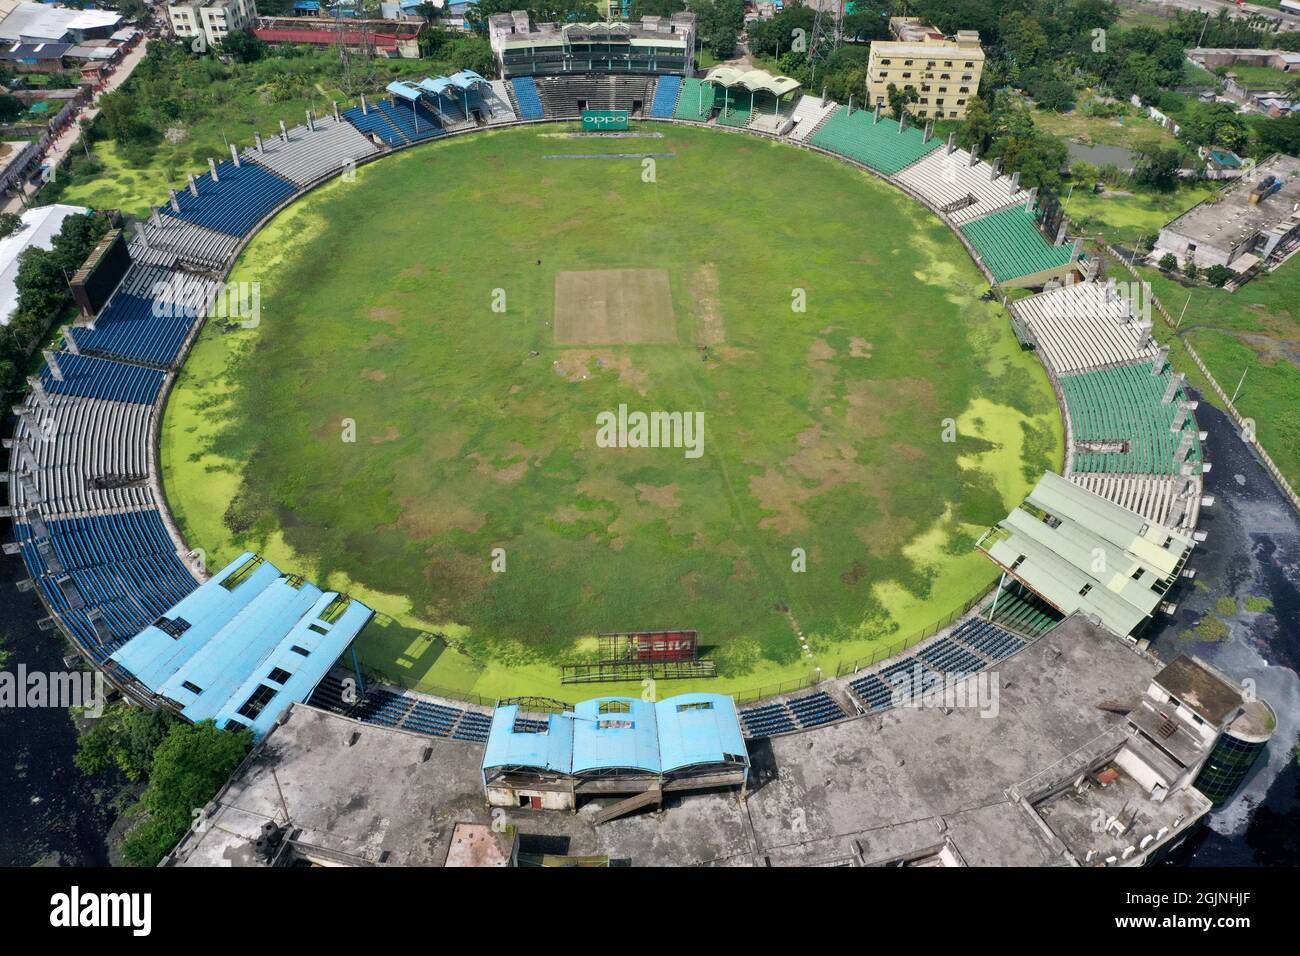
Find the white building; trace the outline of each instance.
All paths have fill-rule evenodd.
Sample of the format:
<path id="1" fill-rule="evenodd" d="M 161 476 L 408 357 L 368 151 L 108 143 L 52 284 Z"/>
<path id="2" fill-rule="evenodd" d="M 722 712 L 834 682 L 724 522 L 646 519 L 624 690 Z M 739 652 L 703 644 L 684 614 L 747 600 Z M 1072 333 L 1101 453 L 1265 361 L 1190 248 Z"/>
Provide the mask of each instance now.
<path id="1" fill-rule="evenodd" d="M 27 249 L 34 246 L 47 250 L 52 249 L 52 240 L 61 230 L 64 220 L 71 216 L 88 214 L 90 209 L 69 205 L 54 204 L 47 206 L 31 209 L 21 214 L 22 226 L 9 236 L 0 241 L 0 325 L 7 325 L 17 308 L 18 294 L 15 281 L 18 272 L 20 255 Z"/>
<path id="2" fill-rule="evenodd" d="M 176 37 L 184 39 L 202 38 L 208 47 L 221 43 L 230 33 L 248 30 L 258 16 L 254 0 L 198 0 L 198 2 L 169 4 L 168 9 L 169 22 Z"/>

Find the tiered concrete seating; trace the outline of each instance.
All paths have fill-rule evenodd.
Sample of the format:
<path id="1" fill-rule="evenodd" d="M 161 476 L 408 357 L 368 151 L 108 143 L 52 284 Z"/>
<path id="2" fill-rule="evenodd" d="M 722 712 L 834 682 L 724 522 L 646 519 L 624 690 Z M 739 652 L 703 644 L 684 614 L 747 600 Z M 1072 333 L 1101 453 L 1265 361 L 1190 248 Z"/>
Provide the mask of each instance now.
<path id="1" fill-rule="evenodd" d="M 373 143 L 354 126 L 346 121 L 337 122 L 331 117 L 315 121 L 315 130 L 302 125 L 287 130 L 287 142 L 278 135 L 264 138 L 260 152 L 254 145 L 241 153 L 244 160 L 261 166 L 299 186 L 307 185 L 377 152 Z"/>
<path id="2" fill-rule="evenodd" d="M 42 385 L 49 394 L 77 395 L 107 400 L 150 404 L 154 402 L 163 383 L 165 373 L 161 371 L 89 356 L 60 352 L 56 358 L 63 379 L 57 379 L 48 366 L 43 367 L 41 374 Z"/>
<path id="3" fill-rule="evenodd" d="M 72 331 L 73 340 L 79 349 L 88 353 L 121 358 L 165 368 L 173 365 L 197 318 L 206 315 L 220 286 L 215 280 L 195 274 L 152 267 L 133 266 L 106 306 L 90 326 L 77 326 Z"/>
<path id="4" fill-rule="evenodd" d="M 201 269 L 221 270 L 234 254 L 239 244 L 239 237 L 209 229 L 170 215 L 159 215 L 156 220 L 151 218 L 144 223 L 144 238 L 134 237 L 130 245 L 132 260 L 144 264 L 172 265 L 178 262 L 188 264 Z"/>
<path id="5" fill-rule="evenodd" d="M 490 90 L 484 90 L 481 86 L 478 91 L 483 97 L 488 112 L 485 118 L 487 125 L 493 125 L 514 122 L 518 119 L 510 100 L 505 81 L 501 80 L 490 81 Z"/>
<path id="6" fill-rule="evenodd" d="M 155 506 L 154 495 L 146 483 L 150 471 L 149 454 L 151 406 L 63 395 L 51 395 L 48 408 L 39 407 L 31 398 L 24 406 L 39 423 L 40 434 L 34 434 L 27 424 L 28 416 L 19 419 L 14 438 L 29 445 L 38 468 L 28 476 L 40 500 L 30 500 L 23 481 L 13 483 L 14 504 L 21 515 L 33 508 L 46 518 L 89 515 Z"/>
<path id="7" fill-rule="evenodd" d="M 929 153 L 895 175 L 894 179 L 920 195 L 938 209 L 951 222 L 961 224 L 1013 205 L 1025 198 L 1026 191 L 1018 187 L 1012 189 L 1010 176 L 1003 174 L 993 177 L 993 167 L 981 160 L 971 165 L 969 151 L 955 148 L 950 154 L 945 147 Z"/>
<path id="8" fill-rule="evenodd" d="M 798 121 L 789 135 L 792 140 L 803 142 L 813 135 L 821 125 L 836 109 L 836 104 L 832 101 L 813 96 L 804 95 L 796 103 L 793 110 L 793 117 Z"/>
<path id="9" fill-rule="evenodd" d="M 711 84 L 696 78 L 683 78 L 682 86 L 673 115 L 678 119 L 700 122 L 708 121 L 712 109 L 717 89 Z"/>
<path id="10" fill-rule="evenodd" d="M 1113 286 L 1093 281 L 1074 283 L 1012 303 L 1011 311 L 1028 328 L 1041 355 L 1050 368 L 1059 375 L 1135 361 L 1153 359 L 1159 349 L 1147 329 L 1140 328 L 1131 302 L 1120 295 Z"/>
<path id="11" fill-rule="evenodd" d="M 387 147 L 396 147 L 404 145 L 408 142 L 401 133 L 388 119 L 386 114 L 370 105 L 366 111 L 360 106 L 353 107 L 343 112 L 343 118 L 363 134 L 377 136 Z"/>
<path id="12" fill-rule="evenodd" d="M 682 88 L 682 78 L 675 75 L 668 75 L 659 77 L 650 106 L 649 115 L 658 118 L 672 118 L 677 100 Z"/>
<path id="13" fill-rule="evenodd" d="M 1151 521 L 1180 531 L 1189 532 L 1194 531 L 1198 520 L 1203 481 L 1202 475 L 1197 471 L 1187 476 L 1135 475 L 1097 473 L 1076 473 L 1069 476 L 1071 480 L 1088 490 L 1141 515 Z"/>

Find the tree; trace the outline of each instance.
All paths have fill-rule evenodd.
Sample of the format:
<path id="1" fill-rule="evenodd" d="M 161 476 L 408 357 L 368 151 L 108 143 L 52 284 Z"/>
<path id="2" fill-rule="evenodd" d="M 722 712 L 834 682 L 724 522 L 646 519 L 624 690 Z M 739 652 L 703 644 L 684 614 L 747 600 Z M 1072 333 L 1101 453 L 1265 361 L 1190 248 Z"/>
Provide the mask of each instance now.
<path id="1" fill-rule="evenodd" d="M 978 95 L 970 98 L 967 105 L 966 121 L 958 131 L 957 143 L 964 148 L 978 147 L 981 152 L 986 151 L 996 131 L 996 122 L 987 101 Z"/>
<path id="2" fill-rule="evenodd" d="M 735 51 L 737 37 L 744 23 L 744 0 L 696 0 L 691 6 L 697 17 L 697 28 L 702 46 L 718 59 L 730 58 Z"/>
<path id="3" fill-rule="evenodd" d="M 1164 272 L 1171 273 L 1177 269 L 1177 259 L 1173 253 L 1165 253 L 1158 261 L 1158 268 Z"/>
<path id="4" fill-rule="evenodd" d="M 122 846 L 124 857 L 134 866 L 155 866 L 191 826 L 194 811 L 206 805 L 238 766 L 252 745 L 252 733 L 248 730 L 235 732 L 218 729 L 210 719 L 197 724 L 175 723 L 155 752 L 151 764 L 148 784 L 138 805 L 144 817 L 127 835 Z"/>
<path id="5" fill-rule="evenodd" d="M 1233 270 L 1226 266 L 1217 264 L 1205 270 L 1204 277 L 1210 284 L 1216 287 L 1221 287 L 1234 275 Z"/>
<path id="6" fill-rule="evenodd" d="M 1182 273 L 1189 279 L 1195 281 L 1198 277 L 1199 271 L 1193 259 L 1189 257 L 1186 262 Z"/>
<path id="7" fill-rule="evenodd" d="M 22 224 L 22 220 L 19 214 L 7 213 L 0 213 L 0 239 L 10 236 L 20 228 Z"/>
<path id="8" fill-rule="evenodd" d="M 900 89 L 891 82 L 887 87 L 886 93 L 888 106 L 894 118 L 901 121 L 907 105 L 918 101 L 918 95 L 915 89 L 911 87 Z"/>
<path id="9" fill-rule="evenodd" d="M 167 712 L 133 707 L 122 701 L 108 708 L 100 718 L 92 722 L 90 729 L 79 738 L 74 763 L 86 775 L 98 775 L 117 767 L 132 783 L 143 779 L 150 769 L 155 752 L 166 737 L 175 720 Z"/>
<path id="10" fill-rule="evenodd" d="M 6 93 L 0 95 L 0 123 L 12 123 L 22 115 L 26 108 L 24 103 L 15 96 Z"/>
<path id="11" fill-rule="evenodd" d="M 685 0 L 631 0 L 628 17 L 631 22 L 639 22 L 642 17 L 649 16 L 671 17 L 674 13 L 683 12 L 686 8 Z"/>
<path id="12" fill-rule="evenodd" d="M 238 63 L 252 63 L 262 59 L 266 51 L 266 44 L 260 39 L 251 33 L 243 31 L 236 31 L 227 35 L 220 45 L 221 52 L 232 57 Z"/>
<path id="13" fill-rule="evenodd" d="M 1134 181 L 1162 192 L 1168 192 L 1177 188 L 1182 161 L 1182 152 L 1176 147 L 1162 147 L 1153 143 L 1139 149 L 1134 170 Z"/>

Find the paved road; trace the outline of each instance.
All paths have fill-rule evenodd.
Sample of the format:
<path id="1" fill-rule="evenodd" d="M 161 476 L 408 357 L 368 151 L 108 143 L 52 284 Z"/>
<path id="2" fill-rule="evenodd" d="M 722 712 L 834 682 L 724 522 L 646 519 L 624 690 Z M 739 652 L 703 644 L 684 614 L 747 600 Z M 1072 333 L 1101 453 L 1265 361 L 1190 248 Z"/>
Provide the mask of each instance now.
<path id="1" fill-rule="evenodd" d="M 127 79 L 145 55 L 149 40 L 146 38 L 127 54 L 108 79 L 103 90 L 96 93 L 92 101 L 79 111 L 73 121 L 47 148 L 42 157 L 42 162 L 50 164 L 52 168 L 57 168 L 69 151 L 78 147 L 81 134 L 80 123 L 81 119 L 92 120 L 99 114 L 98 103 L 104 94 L 118 89 Z M 3 212 L 21 213 L 25 206 L 23 199 L 16 195 L 5 200 Z M 26 197 L 29 204 L 40 188 L 27 182 L 24 187 Z"/>

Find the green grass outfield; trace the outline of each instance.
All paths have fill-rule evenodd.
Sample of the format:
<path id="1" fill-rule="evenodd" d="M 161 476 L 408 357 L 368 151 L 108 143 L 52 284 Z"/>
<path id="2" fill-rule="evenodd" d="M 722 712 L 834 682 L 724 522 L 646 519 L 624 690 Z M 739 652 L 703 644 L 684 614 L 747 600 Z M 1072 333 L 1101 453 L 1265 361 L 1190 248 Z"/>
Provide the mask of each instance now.
<path id="1" fill-rule="evenodd" d="M 560 138 L 557 125 L 503 131 L 426 145 L 360 168 L 355 182 L 333 181 L 287 209 L 245 249 L 231 279 L 261 282 L 262 324 L 252 331 L 207 324 L 168 404 L 161 449 L 166 494 L 184 533 L 216 569 L 247 546 L 289 569 L 368 601 L 384 615 L 358 641 L 364 663 L 405 684 L 498 696 L 536 692 L 575 700 L 619 685 L 560 686 L 557 662 L 591 655 L 600 630 L 695 627 L 724 674 L 708 686 L 729 692 L 801 677 L 897 641 L 949 614 L 992 583 L 993 567 L 972 549 L 974 538 L 1019 500 L 1042 471 L 1061 464 L 1061 423 L 1047 378 L 1031 354 L 1019 351 L 1001 307 L 980 300 L 988 285 L 948 228 L 892 187 L 832 159 L 749 137 L 657 124 L 662 139 Z M 557 347 L 552 333 L 556 274 L 599 269 L 666 269 L 678 344 Z M 635 410 L 705 413 L 704 455 L 688 460 L 681 449 L 596 448 L 596 415 L 623 403 Z M 546 160 L 547 154 L 664 152 L 649 183 L 638 159 Z M 492 572 L 493 548 L 505 549 L 506 572 Z M 807 571 L 791 570 L 794 548 L 807 552 Z M 796 288 L 806 292 L 807 311 L 792 310 Z M 954 420 L 956 441 L 943 441 L 945 419 Z"/>

